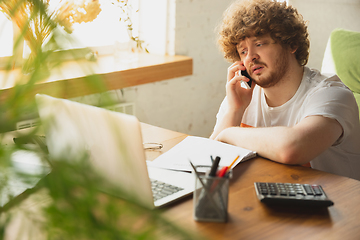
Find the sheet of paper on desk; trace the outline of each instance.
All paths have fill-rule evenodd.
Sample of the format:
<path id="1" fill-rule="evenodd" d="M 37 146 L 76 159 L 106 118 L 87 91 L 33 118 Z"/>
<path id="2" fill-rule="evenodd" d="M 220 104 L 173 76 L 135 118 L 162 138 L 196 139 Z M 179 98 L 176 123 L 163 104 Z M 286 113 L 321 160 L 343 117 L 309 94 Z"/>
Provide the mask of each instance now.
<path id="1" fill-rule="evenodd" d="M 188 136 L 181 142 L 168 151 L 159 156 L 159 157 L 152 161 L 148 161 L 148 165 L 150 166 L 183 171 L 192 171 L 189 160 L 195 165 L 211 165 L 211 155 L 215 159 L 216 155 L 221 158 L 219 168 L 225 166 L 229 166 L 237 156 L 240 156 L 236 163 L 231 168 L 235 167 L 238 163 L 252 158 L 256 156 L 256 152 L 217 141 L 206 138 L 192 136 Z"/>

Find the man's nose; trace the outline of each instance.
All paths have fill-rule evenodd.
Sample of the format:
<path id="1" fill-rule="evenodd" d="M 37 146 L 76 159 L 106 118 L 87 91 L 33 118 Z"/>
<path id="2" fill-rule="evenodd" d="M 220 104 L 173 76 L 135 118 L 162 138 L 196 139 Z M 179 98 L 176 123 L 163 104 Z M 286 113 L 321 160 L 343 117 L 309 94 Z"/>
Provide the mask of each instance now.
<path id="1" fill-rule="evenodd" d="M 252 47 L 251 46 L 248 50 L 247 60 L 248 62 L 252 62 L 258 59 L 259 57 L 259 56 L 256 50 Z"/>

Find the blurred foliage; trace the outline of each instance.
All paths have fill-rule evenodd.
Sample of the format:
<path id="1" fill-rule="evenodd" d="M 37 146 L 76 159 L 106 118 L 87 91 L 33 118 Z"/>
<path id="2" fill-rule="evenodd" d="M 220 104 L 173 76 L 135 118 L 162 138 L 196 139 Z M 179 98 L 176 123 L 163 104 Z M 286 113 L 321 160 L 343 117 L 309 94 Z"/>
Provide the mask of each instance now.
<path id="1" fill-rule="evenodd" d="M 51 172 L 38 183 L 35 188 L 27 190 L 20 196 L 13 199 L 0 209 L 0 239 L 103 239 L 193 239 L 194 237 L 162 217 L 160 210 L 150 210 L 143 207 L 134 200 L 123 200 L 98 190 L 109 187 L 114 194 L 121 197 L 124 193 L 101 177 L 88 164 L 88 158 L 85 153 L 81 159 L 69 161 L 62 159 L 49 161 L 48 154 L 45 148 L 35 144 L 30 147 L 26 143 L 35 136 L 39 134 L 39 126 L 31 129 L 20 136 L 27 141 L 10 144 L 6 143 L 5 135 L 0 135 L 0 198 L 4 194 L 8 181 L 9 173 L 8 169 L 14 167 L 13 156 L 17 151 L 23 150 L 30 151 L 40 156 L 44 164 L 50 166 Z M 70 41 L 69 36 L 64 36 L 60 31 L 54 31 L 58 21 L 47 14 L 47 0 L 26 0 L 12 1 L 0 0 L 0 8 L 4 11 L 6 4 L 13 3 L 12 10 L 7 12 L 10 19 L 18 15 L 17 11 L 27 4 L 32 5 L 32 10 L 22 17 L 26 24 L 22 25 L 21 33 L 16 41 L 15 48 L 20 46 L 21 41 L 32 29 L 28 28 L 34 20 L 39 21 L 47 26 L 46 43 L 50 50 L 45 50 L 44 41 L 36 43 L 41 45 L 34 48 L 36 52 L 27 67 L 32 70 L 21 75 L 13 89 L 12 93 L 0 102 L 0 132 L 5 132 L 8 127 L 21 120 L 24 113 L 37 113 L 34 97 L 34 85 L 44 80 L 52 69 L 61 66 L 62 62 L 61 58 L 49 61 L 50 54 L 59 49 L 60 43 L 66 39 Z M 17 176 L 27 182 L 33 181 L 34 173 L 19 172 Z M 94 75 L 88 78 L 94 89 L 106 90 L 105 86 L 100 86 L 98 81 L 91 81 L 92 78 L 100 78 Z M 7 67 L 9 77 L 13 70 L 12 66 L 15 59 L 11 58 Z M 72 57 L 77 58 L 75 51 Z"/>

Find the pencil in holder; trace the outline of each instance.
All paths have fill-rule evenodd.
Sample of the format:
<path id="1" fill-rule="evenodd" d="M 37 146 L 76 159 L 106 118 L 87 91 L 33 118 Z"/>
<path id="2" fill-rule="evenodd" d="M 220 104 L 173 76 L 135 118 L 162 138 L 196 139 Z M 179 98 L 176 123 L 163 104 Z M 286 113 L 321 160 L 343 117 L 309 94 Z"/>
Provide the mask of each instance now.
<path id="1" fill-rule="evenodd" d="M 231 176 L 231 171 L 223 177 L 212 177 L 205 174 L 200 173 L 205 171 L 202 169 L 208 167 L 210 170 L 210 166 L 197 166 L 196 169 L 200 170 L 195 172 L 195 187 L 193 201 L 193 216 L 196 221 L 219 222 L 227 222 L 228 216 L 228 200 L 229 184 L 229 180 Z M 198 168 L 202 168 L 201 170 Z"/>

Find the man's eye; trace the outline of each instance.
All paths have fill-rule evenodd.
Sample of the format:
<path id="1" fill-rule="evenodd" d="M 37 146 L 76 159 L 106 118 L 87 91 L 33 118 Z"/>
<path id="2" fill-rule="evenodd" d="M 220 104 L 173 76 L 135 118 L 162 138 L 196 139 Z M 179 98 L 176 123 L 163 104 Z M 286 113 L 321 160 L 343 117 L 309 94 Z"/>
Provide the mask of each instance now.
<path id="1" fill-rule="evenodd" d="M 267 41 L 261 41 L 263 42 L 258 42 L 255 44 L 258 48 L 259 47 L 269 44 L 268 43 Z"/>

